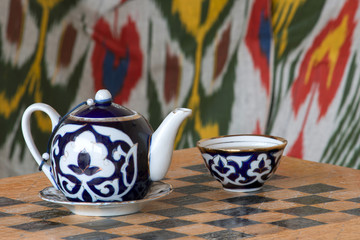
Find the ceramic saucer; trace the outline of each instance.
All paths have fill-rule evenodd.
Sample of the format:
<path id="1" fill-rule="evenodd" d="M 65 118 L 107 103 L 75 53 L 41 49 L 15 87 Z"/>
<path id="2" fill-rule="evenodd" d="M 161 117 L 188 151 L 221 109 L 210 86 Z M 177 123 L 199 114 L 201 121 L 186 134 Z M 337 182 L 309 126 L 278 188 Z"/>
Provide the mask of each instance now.
<path id="1" fill-rule="evenodd" d="M 163 197 L 171 193 L 173 189 L 170 184 L 159 181 L 153 183 L 147 195 L 143 199 L 139 200 L 118 202 L 99 202 L 95 203 L 83 202 L 71 202 L 64 196 L 62 192 L 53 187 L 48 187 L 40 191 L 40 196 L 43 200 L 54 203 L 63 205 L 65 207 L 75 214 L 87 216 L 116 216 L 129 214 L 137 212 L 143 208 L 145 204 L 149 203 L 149 202 Z"/>

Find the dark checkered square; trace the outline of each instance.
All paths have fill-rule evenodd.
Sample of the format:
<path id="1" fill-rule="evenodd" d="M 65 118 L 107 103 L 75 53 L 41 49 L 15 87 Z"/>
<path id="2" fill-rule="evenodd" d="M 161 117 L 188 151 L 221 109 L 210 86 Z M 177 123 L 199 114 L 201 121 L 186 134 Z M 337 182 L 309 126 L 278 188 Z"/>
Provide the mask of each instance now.
<path id="1" fill-rule="evenodd" d="M 62 205 L 50 202 L 44 201 L 36 201 L 38 202 L 33 202 L 33 204 L 34 204 L 47 207 L 52 208 L 61 208 L 62 206 Z"/>
<path id="2" fill-rule="evenodd" d="M 323 203 L 337 201 L 336 199 L 329 198 L 316 195 L 309 195 L 311 196 L 306 196 L 295 198 L 290 199 L 286 199 L 285 201 L 297 203 L 305 205 L 311 205 Z"/>
<path id="3" fill-rule="evenodd" d="M 78 224 L 76 226 L 89 229 L 96 230 L 104 230 L 119 227 L 127 226 L 132 225 L 127 223 L 111 219 L 104 219 L 100 220 L 94 221 Z"/>
<path id="4" fill-rule="evenodd" d="M 131 236 L 132 238 L 148 240 L 165 239 L 171 239 L 178 238 L 186 236 L 185 234 L 178 233 L 165 230 L 158 230 L 160 231 L 156 231 L 145 233 L 134 235 Z"/>
<path id="5" fill-rule="evenodd" d="M 303 218 L 292 218 L 294 219 L 289 219 L 273 222 L 271 224 L 294 230 L 310 227 L 316 226 L 324 224 L 326 224 L 321 222 L 309 219 Z"/>
<path id="6" fill-rule="evenodd" d="M 3 217 L 9 217 L 14 215 L 12 214 L 2 212 L 0 212 L 0 218 Z"/>
<path id="7" fill-rule="evenodd" d="M 259 208 L 243 207 L 237 207 L 239 208 L 234 208 L 217 211 L 215 213 L 223 214 L 225 215 L 237 217 L 235 216 L 242 216 L 255 214 L 260 213 L 267 212 L 267 210 L 257 209 Z"/>
<path id="8" fill-rule="evenodd" d="M 228 240 L 232 239 L 236 240 L 234 239 L 250 238 L 254 236 L 249 234 L 248 234 L 231 230 L 225 230 L 221 231 L 214 232 L 198 235 L 197 236 L 202 238 L 211 240 L 218 239 L 228 239 Z"/>
<path id="9" fill-rule="evenodd" d="M 260 222 L 255 221 L 247 219 L 239 218 L 235 218 L 235 217 L 233 218 L 218 220 L 207 222 L 205 223 L 207 224 L 219 227 L 228 228 L 235 228 L 240 227 L 247 226 L 255 224 L 259 224 Z"/>
<path id="10" fill-rule="evenodd" d="M 177 219 L 166 219 L 164 220 L 163 220 L 151 222 L 145 223 L 141 225 L 143 225 L 157 228 L 166 229 L 171 228 L 184 226 L 193 224 L 193 222 Z"/>
<path id="11" fill-rule="evenodd" d="M 183 216 L 192 215 L 200 213 L 203 213 L 203 211 L 196 210 L 183 207 L 177 207 L 175 208 L 166 209 L 150 212 L 150 213 L 163 216 L 174 218 L 175 217 L 179 217 Z"/>
<path id="12" fill-rule="evenodd" d="M 200 172 L 205 173 L 209 173 L 208 169 L 206 168 L 205 164 L 200 164 L 198 165 L 194 165 L 183 167 L 183 168 L 191 170 Z"/>
<path id="13" fill-rule="evenodd" d="M 175 188 L 174 191 L 186 194 L 192 194 L 206 192 L 211 191 L 218 190 L 218 188 L 210 187 L 211 186 L 199 185 L 192 185 L 183 187 Z"/>
<path id="14" fill-rule="evenodd" d="M 96 239 L 106 240 L 120 237 L 119 235 L 111 234 L 103 232 L 91 232 L 89 233 L 76 235 L 63 238 L 63 239 L 72 240 L 98 240 Z"/>
<path id="15" fill-rule="evenodd" d="M 230 198 L 222 200 L 222 201 L 234 204 L 243 205 L 249 205 L 261 203 L 273 201 L 275 201 L 275 199 L 254 195 L 249 195 L 247 196 L 243 196 Z"/>
<path id="16" fill-rule="evenodd" d="M 357 209 L 352 209 L 341 211 L 344 213 L 350 214 L 353 215 L 360 216 L 360 208 L 355 208 Z"/>
<path id="17" fill-rule="evenodd" d="M 292 188 L 290 189 L 297 191 L 303 192 L 311 194 L 316 194 L 326 192 L 330 192 L 340 190 L 344 188 L 341 188 L 325 184 L 320 183 L 318 184 L 314 184 L 303 186 Z"/>
<path id="18" fill-rule="evenodd" d="M 14 205 L 21 204 L 25 203 L 25 202 L 17 200 L 4 197 L 0 197 L 0 207 L 2 207 Z"/>
<path id="19" fill-rule="evenodd" d="M 359 203 L 360 203 L 360 197 L 356 198 L 353 198 L 346 201 L 349 201 Z"/>
<path id="20" fill-rule="evenodd" d="M 302 217 L 312 215 L 321 214 L 331 212 L 331 210 L 309 206 L 302 206 L 304 207 L 299 207 L 284 209 L 276 211 L 278 212 L 294 215 Z"/>
<path id="21" fill-rule="evenodd" d="M 66 226 L 66 225 L 61 223 L 48 221 L 36 221 L 34 222 L 26 223 L 13 226 L 10 226 L 11 228 L 23 230 L 31 232 L 33 232 L 50 229 L 60 227 Z"/>
<path id="22" fill-rule="evenodd" d="M 210 199 L 203 198 L 192 195 L 187 195 L 179 197 L 175 198 L 171 198 L 169 199 L 159 200 L 170 204 L 181 206 L 182 206 L 190 204 L 195 204 L 199 203 L 206 202 L 210 201 Z"/>
<path id="23" fill-rule="evenodd" d="M 215 181 L 215 179 L 208 173 L 204 173 L 206 174 L 203 174 L 191 176 L 180 178 L 178 180 L 194 183 L 201 183 Z"/>
<path id="24" fill-rule="evenodd" d="M 73 214 L 69 211 L 67 211 L 56 209 L 50 209 L 52 210 L 48 210 L 35 212 L 24 214 L 22 215 L 25 216 L 33 218 L 43 219 L 45 220 L 53 218 L 61 217 L 71 215 Z"/>

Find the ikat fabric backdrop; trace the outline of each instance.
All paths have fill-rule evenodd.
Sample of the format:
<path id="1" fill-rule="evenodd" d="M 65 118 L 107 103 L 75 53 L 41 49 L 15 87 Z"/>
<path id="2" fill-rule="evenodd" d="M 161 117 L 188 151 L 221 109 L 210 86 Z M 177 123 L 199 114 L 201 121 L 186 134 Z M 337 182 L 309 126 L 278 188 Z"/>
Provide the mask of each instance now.
<path id="1" fill-rule="evenodd" d="M 345 0 L 172 0 L 4 0 L 0 5 L 0 177 L 36 172 L 37 167 L 25 145 L 21 131 L 21 116 L 26 107 L 35 102 L 43 102 L 53 106 L 61 116 L 78 103 L 93 97 L 97 89 L 106 88 L 110 90 L 115 102 L 133 109 L 144 115 L 155 129 L 166 115 L 175 107 L 187 107 L 193 109 L 193 116 L 182 125 L 176 140 L 176 148 L 194 147 L 198 139 L 227 134 L 252 133 L 278 135 L 289 140 L 285 154 L 310 160 L 324 162 L 356 168 L 360 168 L 359 152 L 360 118 L 359 106 L 360 100 L 359 42 L 360 38 L 359 11 L 359 1 Z M 39 150 L 44 152 L 51 129 L 50 121 L 45 115 L 38 113 L 33 115 L 32 128 Z"/>

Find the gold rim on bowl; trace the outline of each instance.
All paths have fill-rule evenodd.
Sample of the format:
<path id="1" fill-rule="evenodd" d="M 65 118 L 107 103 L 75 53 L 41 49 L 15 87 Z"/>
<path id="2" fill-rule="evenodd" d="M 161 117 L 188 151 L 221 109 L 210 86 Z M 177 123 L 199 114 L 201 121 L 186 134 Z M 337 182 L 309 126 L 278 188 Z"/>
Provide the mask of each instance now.
<path id="1" fill-rule="evenodd" d="M 243 152 L 264 151 L 277 150 L 284 149 L 287 144 L 287 140 L 283 138 L 275 136 L 254 134 L 240 134 L 236 135 L 226 135 L 210 138 L 202 139 L 197 142 L 197 146 L 201 152 Z M 247 146 L 240 149 L 235 147 L 223 147 L 223 146 L 227 144 L 230 146 L 235 144 L 233 143 L 244 143 L 245 146 L 249 141 L 249 139 L 254 139 L 249 142 L 256 143 L 261 147 L 253 147 Z M 272 146 L 262 146 L 265 142 Z M 261 139 L 269 141 L 258 141 Z M 221 145 L 222 147 L 216 147 L 216 145 Z M 238 140 L 242 138 L 245 140 Z"/>

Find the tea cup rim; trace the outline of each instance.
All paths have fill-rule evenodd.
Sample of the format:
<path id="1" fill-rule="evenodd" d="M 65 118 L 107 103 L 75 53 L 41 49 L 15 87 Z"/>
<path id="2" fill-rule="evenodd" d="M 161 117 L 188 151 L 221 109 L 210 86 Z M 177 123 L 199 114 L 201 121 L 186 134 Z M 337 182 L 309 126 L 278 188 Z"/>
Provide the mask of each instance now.
<path id="1" fill-rule="evenodd" d="M 275 150 L 284 149 L 288 142 L 287 140 L 281 137 L 269 135 L 255 134 L 235 134 L 233 135 L 223 135 L 215 137 L 207 138 L 202 139 L 197 142 L 196 146 L 203 152 L 215 152 L 213 153 L 220 152 L 227 153 L 232 152 L 230 153 L 241 152 L 254 152 Z M 223 148 L 225 147 L 216 147 L 217 143 L 229 143 L 240 142 L 240 138 L 254 139 L 252 142 L 261 142 L 260 139 L 266 139 L 272 141 L 268 143 L 274 144 L 272 146 L 250 147 L 246 149 L 242 148 L 243 149 L 229 147 Z M 244 139 L 242 142 L 246 142 Z"/>

